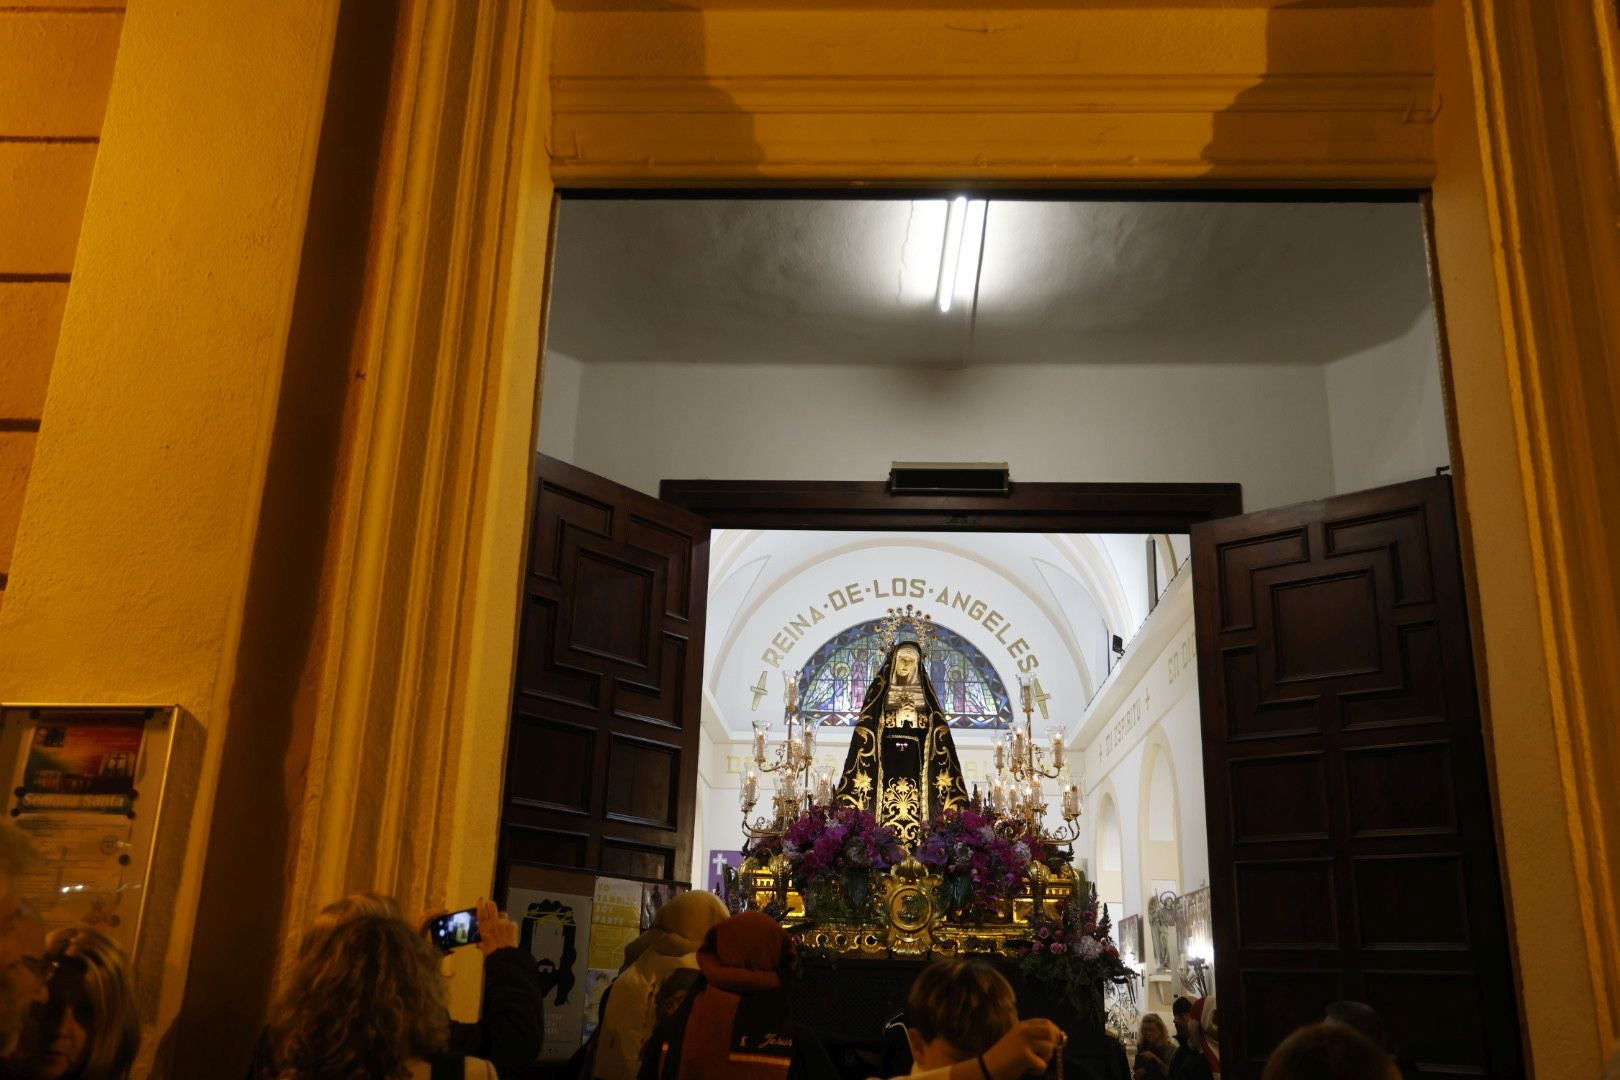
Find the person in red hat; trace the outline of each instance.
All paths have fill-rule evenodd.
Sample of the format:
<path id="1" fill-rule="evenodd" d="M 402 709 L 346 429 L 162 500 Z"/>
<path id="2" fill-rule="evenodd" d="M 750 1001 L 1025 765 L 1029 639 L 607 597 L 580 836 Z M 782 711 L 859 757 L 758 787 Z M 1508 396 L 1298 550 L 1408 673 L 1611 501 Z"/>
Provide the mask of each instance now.
<path id="1" fill-rule="evenodd" d="M 744 912 L 711 928 L 698 951 L 699 978 L 684 1006 L 648 1040 L 640 1077 L 644 1080 L 830 1080 L 839 1074 L 813 1031 L 795 1018 L 786 984 L 798 961 L 792 939 L 778 923 L 760 912 Z M 914 1075 L 913 1080 L 1007 1080 L 1043 1073 L 1062 1035 L 1056 1026 L 1045 1020 L 1022 1021 L 983 1054 Z"/>
<path id="2" fill-rule="evenodd" d="M 744 912 L 722 921 L 708 931 L 696 955 L 700 977 L 692 993 L 665 1030 L 653 1033 L 641 1076 L 667 1080 L 701 1078 L 719 1080 L 801 1080 L 820 1080 L 838 1075 L 816 1034 L 796 1020 L 786 983 L 797 963 L 796 949 L 790 936 L 776 921 L 760 912 Z"/>

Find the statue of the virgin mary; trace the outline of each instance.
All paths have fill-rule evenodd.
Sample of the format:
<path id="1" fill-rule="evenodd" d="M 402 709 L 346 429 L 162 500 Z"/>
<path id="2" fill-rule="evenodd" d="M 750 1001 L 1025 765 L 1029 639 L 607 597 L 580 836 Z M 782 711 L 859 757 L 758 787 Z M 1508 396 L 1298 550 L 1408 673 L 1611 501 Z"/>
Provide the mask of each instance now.
<path id="1" fill-rule="evenodd" d="M 965 807 L 968 798 L 949 726 L 928 677 L 924 662 L 932 628 L 928 618 L 908 607 L 903 611 L 891 610 L 885 622 L 886 653 L 881 669 L 866 691 L 834 802 L 872 811 L 880 823 L 894 829 L 903 844 L 915 848 L 924 825 L 943 809 Z M 901 638 L 901 628 L 910 630 L 912 636 Z"/>

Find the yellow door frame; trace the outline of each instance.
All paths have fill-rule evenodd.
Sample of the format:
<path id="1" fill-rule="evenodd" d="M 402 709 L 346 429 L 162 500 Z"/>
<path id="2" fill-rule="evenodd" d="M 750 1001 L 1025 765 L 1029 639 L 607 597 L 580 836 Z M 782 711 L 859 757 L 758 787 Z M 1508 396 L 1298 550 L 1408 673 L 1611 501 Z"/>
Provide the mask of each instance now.
<path id="1" fill-rule="evenodd" d="M 1567 157 L 1579 122 L 1613 134 L 1614 69 L 1603 69 L 1616 35 L 1599 2 L 1525 6 L 1489 0 L 1292 7 L 1286 2 L 1028 6 L 1006 1 L 966 14 L 925 0 L 878 9 L 793 2 L 669 4 L 574 0 L 488 6 L 546 33 L 523 56 L 507 51 L 509 94 L 528 86 L 522 139 L 472 149 L 504 160 L 520 193 L 480 243 L 510 242 L 458 305 L 500 327 L 505 351 L 490 347 L 461 377 L 506 390 L 486 417 L 488 466 L 470 490 L 490 511 L 463 571 L 476 589 L 415 610 L 425 623 L 454 610 L 466 636 L 454 774 L 422 777 L 443 799 L 438 862 L 410 885 L 470 896 L 490 880 L 525 508 L 498 493 L 525 490 L 540 364 L 537 343 L 552 187 L 975 181 L 1125 185 L 1430 186 L 1449 351 L 1448 373 L 1481 662 L 1526 1017 L 1536 1064 L 1555 1075 L 1568 1046 L 1592 1055 L 1616 1036 L 1616 939 L 1612 890 L 1600 888 L 1620 803 L 1597 783 L 1599 762 L 1614 759 L 1620 690 L 1597 659 L 1620 640 L 1614 609 L 1572 587 L 1571 566 L 1614 589 L 1601 555 L 1617 546 L 1595 523 L 1620 518 L 1615 434 L 1581 406 L 1580 386 L 1616 390 L 1601 344 L 1620 341 L 1620 302 L 1620 279 L 1594 239 L 1613 235 L 1614 187 L 1574 188 L 1615 174 L 1601 144 Z M 1608 291 L 1565 290 L 1592 305 L 1576 308 L 1549 283 L 1577 277 L 1593 264 L 1609 268 Z M 1560 141 L 1537 129 L 1546 97 L 1580 110 Z M 1606 50 L 1572 65 L 1564 41 L 1583 32 Z M 331 851 L 355 834 L 351 821 L 321 814 Z M 463 216 L 491 213 L 486 196 L 457 189 Z M 304 908 L 336 891 L 320 877 Z M 1552 208 L 1593 229 L 1569 234 Z M 1584 165 L 1578 176 L 1536 164 Z M 514 129 L 479 129 L 497 142 Z"/>
<path id="2" fill-rule="evenodd" d="M 920 183 L 1431 188 L 1449 392 L 1480 667 L 1530 1054 L 1543 1075 L 1585 1075 L 1620 1031 L 1620 935 L 1615 884 L 1620 768 L 1620 440 L 1613 413 L 1620 396 L 1620 164 L 1615 17 L 1611 0 L 1229 0 L 989 0 L 970 12 L 943 0 L 464 0 L 401 4 L 385 142 L 351 356 L 355 378 L 332 453 L 339 475 L 319 515 L 278 480 L 278 421 L 306 405 L 297 354 L 311 330 L 299 296 L 321 254 L 319 144 L 361 86 L 348 46 L 365 30 L 361 6 L 329 1 L 225 17 L 211 0 L 131 3 L 0 626 L 0 696 L 39 700 L 177 699 L 205 726 L 210 742 L 191 831 L 154 1020 L 162 1031 L 182 1012 L 207 1013 L 240 966 L 179 927 L 231 925 L 230 891 L 209 886 L 251 805 L 229 787 L 236 768 L 286 817 L 287 890 L 252 933 L 260 951 L 285 939 L 323 902 L 357 887 L 382 888 L 417 904 L 477 896 L 491 884 L 541 362 L 554 187 Z M 277 668 L 275 560 L 302 526 L 321 528 L 314 632 L 294 665 Z M 175 511 L 206 506 L 207 524 L 177 537 L 174 514 L 140 514 L 146 489 Z M 272 709 L 253 691 L 280 671 L 302 689 Z M 102 571 L 135 550 L 147 589 Z M 132 612 L 163 634 L 130 635 Z M 456 998 L 477 997 L 476 978 L 461 977 Z"/>

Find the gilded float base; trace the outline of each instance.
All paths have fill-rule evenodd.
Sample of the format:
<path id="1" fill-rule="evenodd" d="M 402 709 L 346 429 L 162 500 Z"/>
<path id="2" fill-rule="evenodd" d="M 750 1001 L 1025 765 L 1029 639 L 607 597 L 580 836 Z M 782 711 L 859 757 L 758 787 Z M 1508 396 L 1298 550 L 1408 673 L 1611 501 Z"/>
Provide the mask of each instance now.
<path id="1" fill-rule="evenodd" d="M 910 858 L 884 875 L 875 875 L 872 904 L 866 914 L 846 914 L 843 919 L 810 918 L 802 897 L 780 870 L 745 864 L 741 883 L 757 909 L 779 912 L 784 927 L 800 936 L 804 948 L 826 954 L 854 958 L 990 956 L 1019 957 L 1028 946 L 1031 922 L 1056 916 L 1056 906 L 1075 896 L 1082 882 L 1071 867 L 1054 872 L 1042 866 L 1032 866 L 1016 896 L 970 913 L 946 911 L 939 899 L 940 879 Z"/>

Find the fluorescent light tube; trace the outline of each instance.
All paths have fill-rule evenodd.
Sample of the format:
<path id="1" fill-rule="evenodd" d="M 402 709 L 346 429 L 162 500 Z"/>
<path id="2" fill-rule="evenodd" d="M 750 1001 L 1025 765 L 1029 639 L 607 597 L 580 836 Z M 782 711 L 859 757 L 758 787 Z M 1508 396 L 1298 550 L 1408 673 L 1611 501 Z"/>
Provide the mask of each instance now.
<path id="1" fill-rule="evenodd" d="M 938 310 L 942 313 L 949 312 L 953 301 L 961 251 L 968 199 L 964 196 L 958 196 L 949 203 L 936 299 Z"/>

